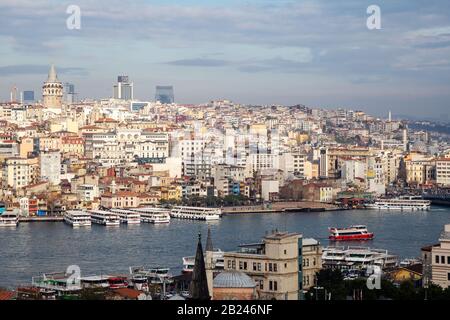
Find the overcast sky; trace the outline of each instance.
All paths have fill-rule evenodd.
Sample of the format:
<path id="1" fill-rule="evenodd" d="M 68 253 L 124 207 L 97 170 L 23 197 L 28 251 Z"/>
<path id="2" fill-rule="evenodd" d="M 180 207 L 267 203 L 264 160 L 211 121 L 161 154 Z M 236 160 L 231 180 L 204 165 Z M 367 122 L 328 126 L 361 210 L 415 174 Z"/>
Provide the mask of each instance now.
<path id="1" fill-rule="evenodd" d="M 450 106 L 450 0 L 313 0 L 309 1 L 257 0 L 243 1 L 227 0 L 166 0 L 162 1 L 138 0 L 123 1 L 115 0 L 0 0 L 0 100 L 7 100 L 12 86 L 16 85 L 21 90 L 35 90 L 39 97 L 50 64 L 55 63 L 61 81 L 74 83 L 80 97 L 102 98 L 112 96 L 112 86 L 119 74 L 128 75 L 135 85 L 135 97 L 144 100 L 153 99 L 155 85 L 174 85 L 176 101 L 182 103 L 200 103 L 223 98 L 243 103 L 260 104 L 305 104 L 311 107 L 343 107 L 365 110 L 381 116 L 391 108 L 395 114 L 407 114 L 421 116 L 448 117 Z M 66 9 L 71 3 L 81 7 L 81 30 L 66 29 Z M 366 27 L 367 7 L 376 3 L 381 9 L 381 30 L 370 30 Z"/>

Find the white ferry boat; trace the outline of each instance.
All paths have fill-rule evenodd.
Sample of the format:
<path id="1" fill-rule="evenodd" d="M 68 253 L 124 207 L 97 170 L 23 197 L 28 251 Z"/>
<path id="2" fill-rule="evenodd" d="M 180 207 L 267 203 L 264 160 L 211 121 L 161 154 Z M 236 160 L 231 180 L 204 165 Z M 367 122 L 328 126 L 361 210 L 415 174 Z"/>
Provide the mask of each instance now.
<path id="1" fill-rule="evenodd" d="M 110 211 L 113 213 L 117 214 L 121 223 L 130 224 L 140 224 L 141 222 L 141 218 L 139 213 L 134 211 L 122 209 L 111 209 Z"/>
<path id="2" fill-rule="evenodd" d="M 170 215 L 170 211 L 169 209 L 154 207 L 147 207 L 143 208 L 136 208 L 131 210 L 138 212 L 140 215 L 141 221 L 145 223 L 162 224 L 169 223 L 171 218 Z"/>
<path id="3" fill-rule="evenodd" d="M 192 207 L 176 206 L 172 208 L 172 209 L 170 214 L 172 218 L 202 220 L 208 221 L 213 220 L 219 220 L 221 217 L 221 209 L 217 208 Z"/>
<path id="4" fill-rule="evenodd" d="M 387 250 L 379 249 L 375 249 L 364 247 L 328 247 L 323 249 L 322 259 L 324 267 L 344 269 L 364 269 L 370 266 L 378 266 L 382 268 L 392 268 L 398 266 L 398 257 L 394 255 L 389 254 Z"/>
<path id="5" fill-rule="evenodd" d="M 91 217 L 89 213 L 83 211 L 71 210 L 64 213 L 64 222 L 70 225 L 75 228 L 80 227 L 87 227 L 91 226 Z"/>
<path id="6" fill-rule="evenodd" d="M 108 226 L 119 226 L 120 224 L 120 220 L 117 214 L 108 211 L 96 210 L 90 210 L 89 213 L 90 214 L 92 223 Z"/>
<path id="7" fill-rule="evenodd" d="M 420 197 L 406 196 L 408 197 L 402 197 L 390 199 L 377 199 L 374 203 L 366 205 L 366 208 L 370 209 L 387 210 L 415 211 L 418 210 L 430 210 L 431 206 L 431 201 L 425 200 Z"/>
<path id="8" fill-rule="evenodd" d="M 137 279 L 139 283 L 143 283 L 145 278 L 147 280 L 147 284 L 166 284 L 173 283 L 172 276 L 170 273 L 170 269 L 166 268 L 157 268 L 159 267 L 147 269 L 143 266 L 134 266 L 129 268 L 131 277 L 133 279 Z"/>
<path id="9" fill-rule="evenodd" d="M 213 253 L 212 257 L 214 268 L 219 270 L 223 270 L 224 268 L 224 253 L 222 250 L 218 249 L 213 249 Z M 188 256 L 182 258 L 183 264 L 183 268 L 182 272 L 185 273 L 189 273 L 193 271 L 195 263 L 195 256 Z"/>
<path id="10" fill-rule="evenodd" d="M 6 212 L 0 215 L 0 227 L 17 227 L 17 226 L 19 223 L 19 217 L 16 213 Z"/>

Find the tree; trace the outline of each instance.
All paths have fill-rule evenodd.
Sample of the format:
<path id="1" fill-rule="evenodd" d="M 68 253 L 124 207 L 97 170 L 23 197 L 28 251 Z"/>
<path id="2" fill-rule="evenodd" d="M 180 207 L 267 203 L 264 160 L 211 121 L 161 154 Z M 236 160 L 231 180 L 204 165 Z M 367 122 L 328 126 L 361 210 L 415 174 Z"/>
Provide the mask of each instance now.
<path id="1" fill-rule="evenodd" d="M 316 286 L 323 289 L 322 297 L 325 297 L 325 292 L 330 295 L 331 292 L 331 300 L 346 300 L 346 292 L 345 285 L 341 271 L 337 269 L 333 270 L 329 269 L 322 269 L 316 274 L 317 278 L 317 284 Z M 318 295 L 317 289 L 313 287 L 312 289 L 311 289 L 314 295 L 316 291 Z"/>

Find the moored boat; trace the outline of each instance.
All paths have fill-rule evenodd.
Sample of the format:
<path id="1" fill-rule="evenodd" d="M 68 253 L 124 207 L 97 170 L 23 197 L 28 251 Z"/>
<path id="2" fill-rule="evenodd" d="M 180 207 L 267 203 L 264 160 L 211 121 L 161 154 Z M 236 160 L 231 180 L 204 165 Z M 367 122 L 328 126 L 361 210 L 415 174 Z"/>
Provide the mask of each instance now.
<path id="1" fill-rule="evenodd" d="M 108 226 L 118 226 L 120 225 L 120 221 L 118 216 L 114 213 L 106 211 L 98 210 L 91 210 L 87 212 L 91 215 L 91 219 L 92 223 Z"/>
<path id="2" fill-rule="evenodd" d="M 82 227 L 87 227 L 91 226 L 91 216 L 87 212 L 74 210 L 70 210 L 64 213 L 64 222 L 70 225 L 75 228 Z"/>
<path id="3" fill-rule="evenodd" d="M 366 204 L 366 209 L 390 210 L 413 211 L 421 210 L 424 211 L 430 210 L 431 206 L 431 201 L 425 200 L 421 197 L 407 196 L 402 197 L 389 199 L 378 199 L 373 202 L 375 203 Z"/>
<path id="4" fill-rule="evenodd" d="M 199 220 L 209 221 L 214 220 L 219 220 L 221 217 L 221 209 L 217 208 L 192 207 L 180 206 L 176 206 L 172 208 L 172 209 L 170 214 L 172 218 L 186 219 Z"/>
<path id="5" fill-rule="evenodd" d="M 6 211 L 5 213 L 1 214 L 0 215 L 0 227 L 17 227 L 17 226 L 19 223 L 19 216 L 15 213 L 10 212 Z"/>
<path id="6" fill-rule="evenodd" d="M 214 248 L 212 252 L 212 264 L 214 265 L 215 269 L 220 270 L 224 269 L 224 253 L 221 249 L 215 248 Z M 185 273 L 189 273 L 193 271 L 195 263 L 195 256 L 187 256 L 182 258 L 183 268 L 182 272 Z"/>
<path id="7" fill-rule="evenodd" d="M 139 213 L 134 211 L 123 209 L 110 209 L 110 211 L 114 213 L 118 216 L 121 223 L 130 224 L 140 224 L 141 222 L 141 218 Z"/>
<path id="8" fill-rule="evenodd" d="M 170 211 L 169 209 L 154 207 L 145 207 L 143 208 L 137 208 L 131 209 L 134 211 L 139 213 L 140 215 L 141 221 L 145 223 L 162 224 L 169 223 L 171 218 L 170 215 Z"/>

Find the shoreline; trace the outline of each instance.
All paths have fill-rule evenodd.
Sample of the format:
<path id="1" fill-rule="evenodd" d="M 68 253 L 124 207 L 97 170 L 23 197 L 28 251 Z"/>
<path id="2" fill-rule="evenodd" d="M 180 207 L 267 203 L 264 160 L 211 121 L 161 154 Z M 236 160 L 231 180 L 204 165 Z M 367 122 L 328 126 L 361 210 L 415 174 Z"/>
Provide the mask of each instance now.
<path id="1" fill-rule="evenodd" d="M 339 211 L 353 210 L 351 209 L 343 208 L 325 203 L 301 202 L 287 202 L 283 203 L 273 203 L 270 205 L 254 205 L 248 206 L 226 207 L 221 208 L 223 216 L 230 215 L 255 214 L 277 213 L 281 214 L 286 213 L 316 212 Z M 22 223 L 49 222 L 64 222 L 64 216 L 34 216 L 32 217 L 19 217 L 19 222 Z"/>

